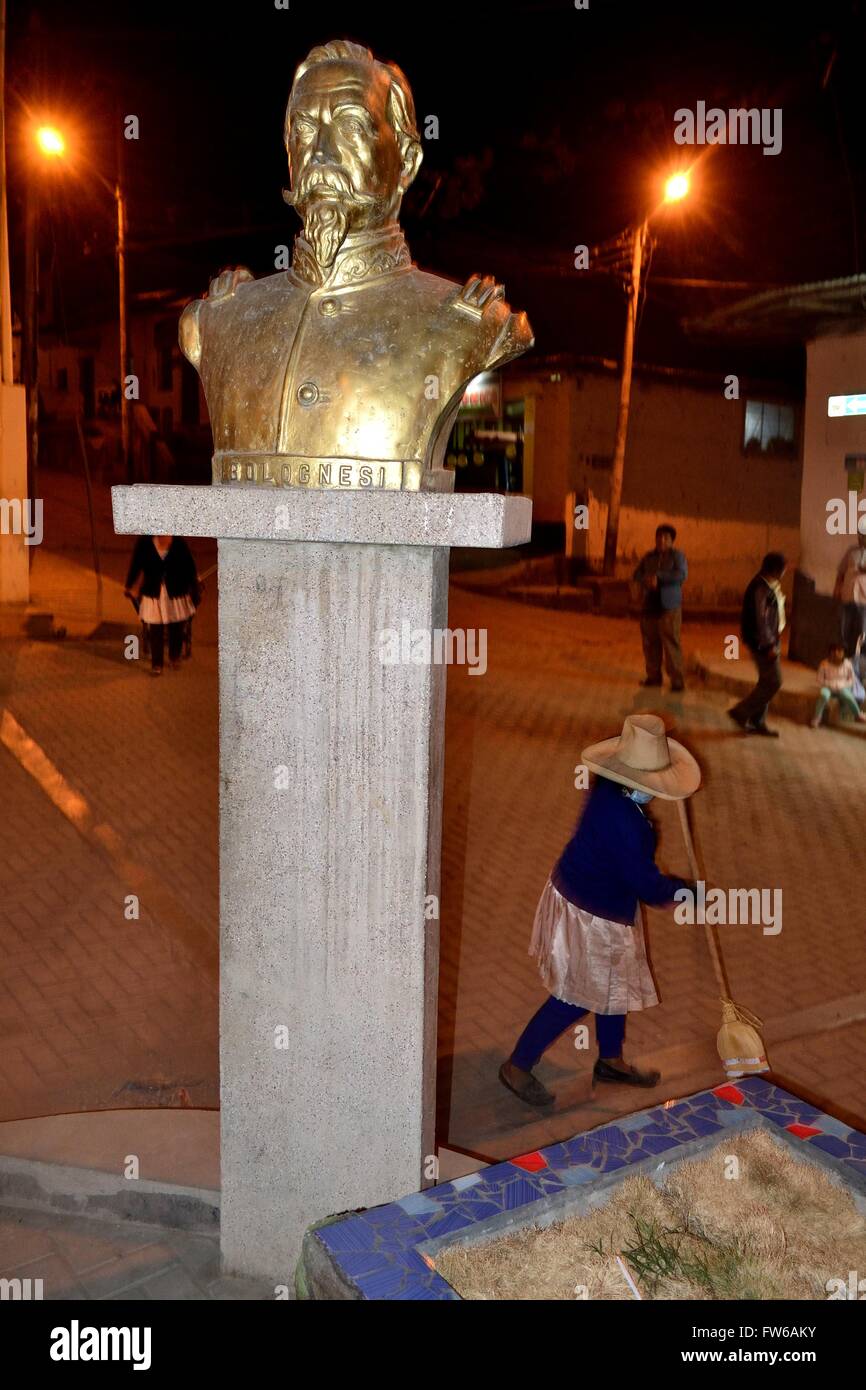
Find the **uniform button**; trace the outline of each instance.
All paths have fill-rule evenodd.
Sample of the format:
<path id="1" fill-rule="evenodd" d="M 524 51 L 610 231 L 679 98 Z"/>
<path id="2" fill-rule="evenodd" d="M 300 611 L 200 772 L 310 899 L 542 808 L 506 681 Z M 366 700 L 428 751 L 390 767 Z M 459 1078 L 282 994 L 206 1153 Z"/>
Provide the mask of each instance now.
<path id="1" fill-rule="evenodd" d="M 320 304 L 320 310 L 322 314 L 330 316 L 339 312 L 340 308 L 339 301 L 335 298 L 329 297 L 322 300 Z"/>
<path id="2" fill-rule="evenodd" d="M 315 383 L 311 382 L 304 382 L 298 387 L 297 394 L 298 400 L 302 406 L 309 406 L 315 403 L 319 397 L 319 390 Z"/>

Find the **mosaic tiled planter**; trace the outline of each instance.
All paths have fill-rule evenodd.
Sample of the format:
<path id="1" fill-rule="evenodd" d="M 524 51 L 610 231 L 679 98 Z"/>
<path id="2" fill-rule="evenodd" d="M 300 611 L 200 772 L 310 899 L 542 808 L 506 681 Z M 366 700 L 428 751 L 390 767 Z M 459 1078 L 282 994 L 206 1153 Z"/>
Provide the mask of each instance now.
<path id="1" fill-rule="evenodd" d="M 725 1131 L 764 1128 L 799 1153 L 834 1173 L 860 1204 L 866 1204 L 866 1136 L 767 1081 L 754 1076 L 626 1117 L 568 1140 L 411 1195 L 384 1206 L 336 1218 L 307 1231 L 297 1278 L 299 1296 L 317 1299 L 393 1300 L 454 1300 L 460 1297 L 430 1264 L 438 1250 L 457 1241 L 482 1241 L 520 1226 L 549 1224 L 597 1204 L 597 1197 L 626 1176 L 691 1157 L 714 1145 Z"/>

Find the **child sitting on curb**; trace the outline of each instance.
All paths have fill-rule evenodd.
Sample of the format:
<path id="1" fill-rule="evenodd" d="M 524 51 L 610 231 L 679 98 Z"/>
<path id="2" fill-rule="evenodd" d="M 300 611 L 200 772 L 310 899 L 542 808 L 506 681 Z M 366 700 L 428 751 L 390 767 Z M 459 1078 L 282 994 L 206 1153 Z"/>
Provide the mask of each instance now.
<path id="1" fill-rule="evenodd" d="M 827 656 L 818 668 L 818 683 L 821 688 L 810 727 L 817 728 L 821 724 L 824 713 L 831 698 L 837 698 L 841 710 L 845 709 L 859 721 L 866 723 L 866 716 L 861 712 L 854 694 L 855 674 L 851 662 L 845 655 L 844 646 L 840 643 L 834 643 L 829 647 Z"/>

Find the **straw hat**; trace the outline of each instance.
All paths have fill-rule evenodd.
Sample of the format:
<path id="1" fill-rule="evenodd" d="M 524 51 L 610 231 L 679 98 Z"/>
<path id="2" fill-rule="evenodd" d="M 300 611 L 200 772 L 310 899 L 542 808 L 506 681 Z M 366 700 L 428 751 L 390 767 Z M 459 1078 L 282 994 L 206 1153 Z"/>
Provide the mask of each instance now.
<path id="1" fill-rule="evenodd" d="M 698 763 L 680 743 L 666 737 L 664 721 L 658 716 L 651 714 L 635 714 L 626 717 L 621 735 L 601 741 L 584 749 L 581 755 L 582 761 L 591 771 L 626 786 L 648 792 L 663 799 L 680 800 L 694 793 L 700 785 L 701 775 Z"/>

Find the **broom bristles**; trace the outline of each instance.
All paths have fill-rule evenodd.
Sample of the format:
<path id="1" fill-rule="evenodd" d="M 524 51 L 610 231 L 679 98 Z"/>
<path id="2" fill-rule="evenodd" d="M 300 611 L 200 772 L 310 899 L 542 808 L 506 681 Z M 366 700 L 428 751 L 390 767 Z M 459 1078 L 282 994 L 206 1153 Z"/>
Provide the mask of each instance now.
<path id="1" fill-rule="evenodd" d="M 748 1023 L 739 1019 L 723 1022 L 717 1036 L 717 1048 L 728 1078 L 733 1079 L 768 1071 L 769 1067 L 763 1042 L 757 1030 Z"/>

